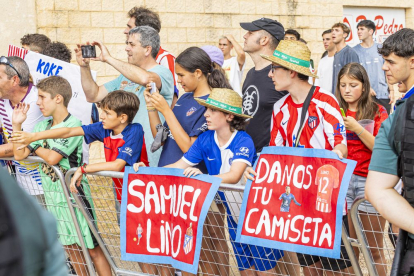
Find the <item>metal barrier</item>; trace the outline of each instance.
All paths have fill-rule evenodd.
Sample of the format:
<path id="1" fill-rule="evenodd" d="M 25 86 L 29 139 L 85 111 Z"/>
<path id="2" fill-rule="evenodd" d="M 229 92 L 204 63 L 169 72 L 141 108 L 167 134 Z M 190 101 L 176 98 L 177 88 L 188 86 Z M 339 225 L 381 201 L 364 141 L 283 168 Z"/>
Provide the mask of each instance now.
<path id="1" fill-rule="evenodd" d="M 90 275 L 96 275 L 89 253 L 85 244 L 75 212 L 72 204 L 66 204 L 72 201 L 70 197 L 70 193 L 65 184 L 64 175 L 59 167 L 46 164 L 42 158 L 38 157 L 29 157 L 22 161 L 20 161 L 22 166 L 17 165 L 13 158 L 0 158 L 6 162 L 6 168 L 13 177 L 15 177 L 18 184 L 30 194 L 36 198 L 37 202 L 52 213 L 57 212 L 65 213 L 60 217 L 54 216 L 57 220 L 58 232 L 61 238 L 68 239 L 79 238 L 81 250 L 82 251 L 78 253 L 83 255 L 84 260 L 71 258 L 70 261 L 71 265 L 85 265 Z M 53 191 L 53 195 L 62 198 L 62 193 L 66 201 L 65 205 L 61 202 L 55 203 L 52 198 L 53 197 L 44 196 L 43 192 L 43 188 L 45 182 L 37 169 L 39 163 L 43 164 L 44 171 L 46 171 L 60 182 L 60 188 L 58 187 Z M 68 215 L 72 219 L 75 230 L 76 233 L 70 234 L 69 231 L 59 232 L 59 229 L 65 228 L 70 221 L 62 219 L 63 215 Z M 66 252 L 70 250 L 74 251 L 75 249 L 68 246 L 63 246 Z M 41 182 L 43 185 L 39 185 Z"/>
<path id="2" fill-rule="evenodd" d="M 360 249 L 366 265 L 369 275 L 375 276 L 380 275 L 389 275 L 390 272 L 395 249 L 395 243 L 390 232 L 391 227 L 389 225 L 373 208 L 364 197 L 357 197 L 351 207 L 350 213 L 355 231 L 355 235 L 359 243 L 361 244 Z"/>
<path id="3" fill-rule="evenodd" d="M 341 260 L 330 260 L 321 267 L 300 267 L 296 253 L 284 251 L 284 256 L 278 260 L 279 251 L 266 249 L 265 254 L 256 258 L 255 265 L 260 266 L 274 266 L 277 259 L 277 265 L 264 273 L 258 273 L 253 270 L 248 273 L 244 272 L 240 273 L 238 261 L 249 257 L 249 251 L 260 249 L 254 246 L 246 246 L 243 250 L 235 253 L 233 247 L 234 243 L 229 234 L 236 231 L 238 215 L 241 207 L 241 201 L 244 190 L 243 186 L 221 184 L 219 190 L 224 192 L 227 204 L 234 220 L 230 220 L 223 204 L 212 203 L 204 224 L 202 249 L 200 255 L 199 272 L 203 275 L 323 275 L 385 275 L 390 268 L 394 250 L 385 236 L 385 225 L 378 214 L 368 213 L 368 209 L 364 211 L 364 198 L 357 199 L 352 206 L 349 214 L 352 221 L 349 235 L 344 223 L 342 234 L 343 246 L 348 256 L 341 255 Z M 120 247 L 120 235 L 119 220 L 120 208 L 113 181 L 122 181 L 123 173 L 119 172 L 101 172 L 87 175 L 88 183 L 87 188 L 91 190 L 90 204 L 85 203 L 84 195 L 75 194 L 71 195 L 69 191 L 70 180 L 77 168 L 73 168 L 66 172 L 65 178 L 58 166 L 47 166 L 53 171 L 54 175 L 60 182 L 60 191 L 66 200 L 67 212 L 74 222 L 75 234 L 79 239 L 83 257 L 79 260 L 71 260 L 72 264 L 78 263 L 86 266 L 89 275 L 96 275 L 89 253 L 81 232 L 76 212 L 80 212 L 86 220 L 90 230 L 101 248 L 115 275 L 169 275 L 174 276 L 177 271 L 167 265 L 138 263 L 121 260 Z M 9 164 L 8 168 L 10 173 L 20 181 L 25 180 L 21 176 L 22 172 L 15 173 L 13 165 Z M 45 202 L 39 201 L 46 209 L 51 210 L 56 207 L 54 202 Z M 345 263 L 352 264 L 352 269 L 346 268 L 338 271 L 335 267 Z M 40 157 L 30 157 L 24 161 L 45 163 Z M 359 252 L 362 252 L 363 260 L 359 261 Z M 381 251 L 387 251 L 387 256 L 383 253 L 377 255 Z M 64 245 L 65 250 L 71 249 Z M 58 225 L 63 222 L 58 220 Z M 9 160 L 13 158 L 3 158 Z"/>
<path id="4" fill-rule="evenodd" d="M 123 172 L 99 172 L 88 175 L 88 180 L 94 202 L 96 217 L 91 217 L 88 208 L 77 194 L 73 195 L 77 206 L 88 220 L 88 225 L 95 236 L 116 275 L 174 275 L 174 270 L 166 265 L 156 265 L 122 261 L 120 256 L 119 205 L 115 197 L 116 192 L 113 182 L 123 178 Z M 244 258 L 248 258 L 248 250 L 256 250 L 255 246 L 246 246 L 245 253 L 235 254 L 233 248 L 234 243 L 230 237 L 230 232 L 235 232 L 237 222 L 226 219 L 226 212 L 223 204 L 213 204 L 205 220 L 203 232 L 204 237 L 200 257 L 199 271 L 206 275 L 240 275 L 237 261 Z M 295 253 L 285 252 L 285 256 L 277 262 L 277 266 L 265 275 L 303 275 Z M 226 201 L 236 221 L 241 205 L 241 201 L 244 190 L 244 186 L 221 184 L 219 190 L 225 192 Z M 346 260 L 353 265 L 353 270 L 338 271 L 335 275 L 363 275 L 352 247 L 356 243 L 350 239 L 344 226 L 342 236 L 345 248 L 349 257 L 342 257 L 342 262 Z M 261 263 L 256 265 L 272 265 L 279 251 L 274 249 L 273 254 L 267 254 L 271 251 L 266 251 L 266 256 L 259 257 L 256 261 Z M 77 168 L 73 168 L 66 173 L 65 179 L 68 186 L 72 176 Z M 314 268 L 312 273 L 322 274 L 329 269 Z M 334 267 L 339 264 L 329 263 L 328 266 Z M 305 270 L 304 275 L 310 275 Z"/>

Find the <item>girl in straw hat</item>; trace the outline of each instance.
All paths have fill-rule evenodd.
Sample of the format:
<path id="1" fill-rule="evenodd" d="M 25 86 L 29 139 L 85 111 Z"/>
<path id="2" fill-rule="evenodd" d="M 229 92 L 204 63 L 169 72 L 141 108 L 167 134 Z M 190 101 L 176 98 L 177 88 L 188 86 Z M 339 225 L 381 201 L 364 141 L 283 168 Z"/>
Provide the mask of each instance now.
<path id="1" fill-rule="evenodd" d="M 165 100 L 158 92 L 150 93 L 151 84 L 147 84 L 147 89 L 144 93 L 147 106 L 151 129 L 158 147 L 163 146 L 158 166 L 161 167 L 169 165 L 180 159 L 202 133 L 207 130 L 207 124 L 204 115 L 206 108 L 198 103 L 195 99 L 195 97 L 206 100 L 209 95 L 212 88 L 229 88 L 231 87 L 222 71 L 215 69 L 209 56 L 205 51 L 197 47 L 190 47 L 181 53 L 176 60 L 175 71 L 178 77 L 178 82 L 187 93 L 183 94 L 172 109 Z M 219 230 L 224 227 L 224 221 L 225 209 L 223 204 L 218 204 L 213 211 L 208 213 L 207 218 L 206 237 L 216 237 L 212 239 L 205 239 L 208 248 L 214 248 L 217 252 L 217 260 L 208 260 L 207 255 L 202 250 L 201 261 L 206 263 L 201 265 L 203 273 L 217 275 L 228 275 L 229 271 L 228 248 L 223 231 Z M 207 172 L 204 161 L 197 166 L 201 171 Z M 164 133 L 165 141 L 157 133 L 159 128 Z M 159 112 L 165 117 L 165 122 L 162 127 Z M 171 271 L 165 271 L 166 275 L 170 275 Z M 155 148 L 153 143 L 151 149 Z"/>
<path id="2" fill-rule="evenodd" d="M 305 44 L 295 41 L 281 40 L 272 56 L 262 55 L 263 58 L 272 62 L 272 67 L 268 75 L 273 81 L 277 91 L 285 90 L 290 93 L 275 103 L 273 113 L 270 146 L 281 146 L 310 148 L 331 150 L 337 154 L 339 158 L 346 157 L 347 152 L 345 127 L 336 98 L 330 93 L 323 91 L 318 87 L 313 87 L 308 83 L 309 77 L 317 77 L 309 70 L 311 52 Z M 324 269 L 336 272 L 351 266 L 349 261 L 340 260 L 304 254 L 297 254 L 298 260 L 303 269 L 304 275 L 322 275 Z M 310 102 L 305 114 L 305 118 L 301 122 L 302 108 L 309 94 Z M 256 174 L 250 166 L 246 171 L 245 177 L 252 180 Z M 344 258 L 348 259 L 345 249 L 341 245 L 341 252 Z M 295 262 L 293 254 L 288 253 L 289 257 Z"/>
<path id="3" fill-rule="evenodd" d="M 386 109 L 374 101 L 370 94 L 371 88 L 369 78 L 365 69 L 358 63 L 349 63 L 342 68 L 339 72 L 336 90 L 336 96 L 345 113 L 344 121 L 347 132 L 348 148 L 348 158 L 358 162 L 351 178 L 346 198 L 348 210 L 350 209 L 353 202 L 357 197 L 365 195 L 365 185 L 368 173 L 368 167 L 370 162 L 375 139 L 382 123 L 388 116 Z M 363 226 L 366 231 L 367 240 L 379 275 L 386 275 L 385 257 L 383 249 L 383 231 L 386 221 L 369 202 L 366 201 L 357 209 L 365 215 L 360 216 Z M 350 229 L 349 233 L 352 238 L 356 238 L 356 233 L 350 217 L 348 218 Z M 371 127 L 364 127 L 360 124 L 369 124 Z M 358 259 L 359 252 L 357 249 L 356 254 Z"/>
<path id="4" fill-rule="evenodd" d="M 200 135 L 194 143 L 181 159 L 167 167 L 184 169 L 184 175 L 190 177 L 203 173 L 195 166 L 204 160 L 209 174 L 216 176 L 221 178 L 223 183 L 235 184 L 241 184 L 243 173 L 247 166 L 251 166 L 256 156 L 255 148 L 251 137 L 244 131 L 246 123 L 245 119 L 251 117 L 242 113 L 242 99 L 238 93 L 229 89 L 213 89 L 210 95 L 206 100 L 202 99 L 195 99 L 199 104 L 208 107 L 204 115 L 207 121 L 208 131 Z M 226 207 L 229 232 L 241 275 L 261 275 L 265 273 L 276 273 L 275 267 L 277 260 L 284 254 L 280 251 L 257 246 L 253 247 L 248 245 L 235 242 L 239 205 L 234 206 L 226 202 L 226 195 L 220 191 L 220 200 L 224 202 Z M 135 170 L 144 165 L 143 163 L 138 163 L 133 165 Z M 235 193 L 230 193 L 231 197 L 235 197 Z"/>

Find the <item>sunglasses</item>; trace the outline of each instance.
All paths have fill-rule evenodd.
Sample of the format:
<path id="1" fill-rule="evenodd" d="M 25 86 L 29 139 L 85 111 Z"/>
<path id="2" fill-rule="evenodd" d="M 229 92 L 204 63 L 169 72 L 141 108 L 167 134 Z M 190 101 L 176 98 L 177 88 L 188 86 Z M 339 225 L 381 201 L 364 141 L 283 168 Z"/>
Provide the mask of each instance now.
<path id="1" fill-rule="evenodd" d="M 283 66 L 273 65 L 272 63 L 271 67 L 271 71 L 273 74 L 275 70 L 281 68 L 285 68 Z"/>
<path id="2" fill-rule="evenodd" d="M 1 56 L 0 59 L 0 64 L 2 64 L 9 65 L 17 74 L 19 78 L 20 80 L 21 78 L 21 77 L 19 73 L 16 69 L 9 61 L 5 56 Z"/>

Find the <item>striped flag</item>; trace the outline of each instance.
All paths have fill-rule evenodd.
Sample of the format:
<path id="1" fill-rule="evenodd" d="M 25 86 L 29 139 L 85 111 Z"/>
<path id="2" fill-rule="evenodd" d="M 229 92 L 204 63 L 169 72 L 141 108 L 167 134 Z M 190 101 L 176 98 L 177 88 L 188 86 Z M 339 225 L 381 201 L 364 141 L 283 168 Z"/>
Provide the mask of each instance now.
<path id="1" fill-rule="evenodd" d="M 8 56 L 17 56 L 23 59 L 24 59 L 26 55 L 28 52 L 28 50 L 12 45 L 9 45 L 8 54 Z"/>

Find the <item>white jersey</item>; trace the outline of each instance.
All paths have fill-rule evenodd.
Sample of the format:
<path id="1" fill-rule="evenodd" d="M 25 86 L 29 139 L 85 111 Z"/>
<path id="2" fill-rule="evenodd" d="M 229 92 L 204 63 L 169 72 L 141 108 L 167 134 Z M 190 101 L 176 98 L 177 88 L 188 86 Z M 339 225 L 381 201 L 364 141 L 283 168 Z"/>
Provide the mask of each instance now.
<path id="1" fill-rule="evenodd" d="M 39 164 L 35 162 L 30 162 L 24 161 L 20 162 L 14 161 L 16 172 L 17 183 L 30 194 L 33 195 L 43 194 L 41 179 L 40 175 L 37 169 Z M 27 132 L 31 132 L 37 123 L 45 119 L 36 103 L 38 96 L 37 88 L 34 85 L 30 84 L 27 93 L 21 102 L 23 103 L 30 104 L 30 108 L 27 114 L 27 118 L 22 125 L 22 129 Z M 0 99 L 0 118 L 5 139 L 7 142 L 12 132 L 12 120 L 13 108 L 11 102 L 6 99 Z"/>
<path id="2" fill-rule="evenodd" d="M 325 57 L 321 59 L 319 63 L 318 68 L 317 76 L 320 77 L 315 80 L 315 86 L 319 86 L 323 89 L 331 93 L 335 93 L 332 90 L 333 72 L 333 68 L 334 56 L 330 57 L 329 56 L 325 56 Z"/>
<path id="3" fill-rule="evenodd" d="M 222 67 L 225 72 L 231 86 L 232 86 L 233 90 L 237 92 L 241 97 L 242 95 L 241 88 L 241 84 L 243 73 L 244 67 L 245 69 L 245 64 L 243 65 L 241 70 L 240 71 L 240 66 L 237 60 L 237 57 L 231 57 L 230 59 L 224 60 L 223 66 Z"/>

